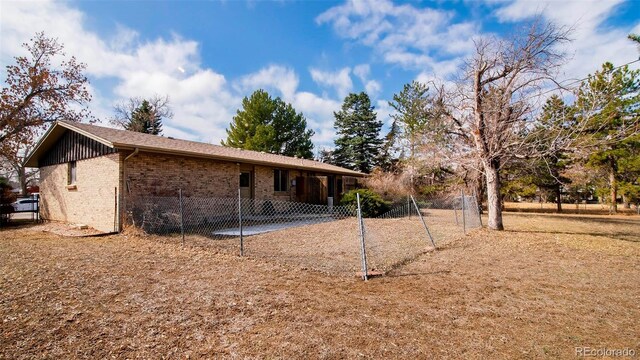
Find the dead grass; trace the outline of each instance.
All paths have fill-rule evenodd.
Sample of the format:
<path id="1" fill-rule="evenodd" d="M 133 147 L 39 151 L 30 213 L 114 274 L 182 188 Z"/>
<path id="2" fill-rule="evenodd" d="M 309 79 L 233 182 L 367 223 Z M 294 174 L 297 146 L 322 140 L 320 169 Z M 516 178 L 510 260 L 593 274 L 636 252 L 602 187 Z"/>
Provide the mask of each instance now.
<path id="1" fill-rule="evenodd" d="M 357 218 L 348 218 L 343 220 L 297 227 L 244 237 L 244 251 L 245 255 L 318 271 L 328 274 L 352 277 L 358 272 L 362 272 L 359 227 Z M 419 217 L 414 216 L 410 218 L 388 219 L 364 219 L 368 270 L 386 272 L 434 248 Z M 455 226 L 455 216 L 453 211 L 445 210 L 427 210 L 424 215 L 430 232 L 437 245 L 441 245 L 463 235 L 462 226 Z M 198 246 L 229 254 L 240 254 L 240 237 L 232 237 L 224 239 L 193 235 L 186 235 L 185 244 Z M 179 235 L 171 235 L 163 240 L 176 243 L 182 240 Z"/>
<path id="2" fill-rule="evenodd" d="M 515 212 L 544 213 L 557 213 L 557 207 L 556 203 L 546 202 L 542 203 L 536 202 L 506 202 L 504 205 L 504 211 Z M 562 203 L 562 214 L 580 214 L 603 215 L 609 215 L 609 206 L 605 204 L 583 204 L 585 203 L 576 204 Z M 628 209 L 619 204 L 617 210 L 619 215 L 637 215 L 638 213 L 637 208 L 633 207 Z"/>
<path id="3" fill-rule="evenodd" d="M 576 346 L 640 349 L 640 238 L 640 220 L 636 217 L 594 217 L 506 214 L 504 232 L 476 231 L 469 236 L 453 238 L 438 249 L 366 283 L 354 278 L 336 277 L 265 258 L 241 257 L 196 246 L 181 247 L 174 239 L 117 235 L 98 238 L 73 238 L 25 229 L 4 230 L 0 235 L 0 358 L 209 358 L 219 357 L 314 358 L 574 358 Z"/>

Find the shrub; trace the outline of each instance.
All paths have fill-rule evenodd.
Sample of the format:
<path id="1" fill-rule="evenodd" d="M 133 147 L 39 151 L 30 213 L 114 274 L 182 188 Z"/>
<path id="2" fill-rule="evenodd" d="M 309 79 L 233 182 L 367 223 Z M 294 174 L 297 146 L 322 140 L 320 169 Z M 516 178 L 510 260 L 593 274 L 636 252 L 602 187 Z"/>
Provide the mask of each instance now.
<path id="1" fill-rule="evenodd" d="M 357 206 L 357 194 L 360 194 L 360 200 L 362 215 L 364 217 L 375 217 L 381 215 L 390 210 L 390 203 L 384 201 L 380 195 L 368 189 L 357 189 L 345 193 L 341 201 L 341 205 L 350 205 Z"/>

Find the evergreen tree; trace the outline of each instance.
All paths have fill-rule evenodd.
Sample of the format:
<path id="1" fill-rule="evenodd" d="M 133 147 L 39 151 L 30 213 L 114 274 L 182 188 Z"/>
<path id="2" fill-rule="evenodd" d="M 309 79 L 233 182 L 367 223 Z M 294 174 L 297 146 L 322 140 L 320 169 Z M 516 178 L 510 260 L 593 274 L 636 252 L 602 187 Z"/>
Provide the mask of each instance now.
<path id="1" fill-rule="evenodd" d="M 534 158 L 529 165 L 528 176 L 532 183 L 542 189 L 550 190 L 554 193 L 558 212 L 562 212 L 561 197 L 562 186 L 570 183 L 570 179 L 562 175 L 564 171 L 570 163 L 569 155 L 564 148 L 556 146 L 553 140 L 558 136 L 557 132 L 569 129 L 575 126 L 574 112 L 572 107 L 565 105 L 564 101 L 557 95 L 553 95 L 547 101 L 543 107 L 542 113 L 538 120 L 536 132 L 541 136 L 532 138 L 533 141 L 537 141 L 537 149 L 543 156 Z"/>
<path id="2" fill-rule="evenodd" d="M 160 135 L 162 131 L 162 120 L 160 115 L 155 110 L 147 100 L 143 100 L 140 106 L 132 111 L 130 121 L 125 125 L 125 129 L 131 131 L 156 135 Z"/>
<path id="3" fill-rule="evenodd" d="M 313 157 L 313 145 L 311 138 L 314 134 L 313 130 L 307 128 L 307 123 L 303 114 L 297 113 L 291 105 L 286 103 L 279 98 L 273 99 L 265 90 L 257 90 L 249 98 L 245 97 L 242 102 L 242 109 L 238 110 L 227 130 L 227 141 L 222 141 L 222 145 L 226 146 L 290 156 L 296 156 L 309 159 Z"/>
<path id="4" fill-rule="evenodd" d="M 340 112 L 334 112 L 335 120 L 334 126 L 337 131 L 338 138 L 335 140 L 334 161 L 335 164 L 347 168 L 360 171 L 364 173 L 369 173 L 377 163 L 379 158 L 383 141 L 379 136 L 382 125 L 381 121 L 377 120 L 374 108 L 371 104 L 369 97 L 366 93 L 362 92 L 358 94 L 350 93 L 345 99 Z"/>
<path id="5" fill-rule="evenodd" d="M 582 143 L 592 143 L 596 150 L 590 153 L 587 158 L 587 166 L 607 171 L 609 184 L 609 193 L 612 212 L 616 212 L 619 183 L 624 178 L 625 172 L 624 164 L 634 164 L 640 145 L 640 132 L 640 70 L 629 70 L 627 66 L 617 69 L 610 63 L 605 63 L 600 71 L 589 77 L 581 86 L 578 93 L 576 104 L 578 115 L 584 127 L 582 134 Z"/>
<path id="6" fill-rule="evenodd" d="M 424 174 L 418 174 L 421 167 L 431 173 L 439 171 L 441 166 L 436 166 L 430 169 L 424 167 L 424 161 L 419 160 L 419 155 L 424 152 L 424 147 L 428 144 L 435 146 L 442 144 L 444 129 L 440 124 L 434 99 L 429 92 L 429 86 L 413 80 L 410 84 L 405 84 L 401 92 L 393 95 L 393 101 L 388 103 L 397 112 L 391 116 L 397 126 L 396 135 L 401 152 L 407 155 L 403 162 L 405 169 L 410 176 L 411 191 L 414 192 L 416 187 L 416 177 Z"/>
<path id="7" fill-rule="evenodd" d="M 381 149 L 380 156 L 378 161 L 378 165 L 383 171 L 387 172 L 391 172 L 396 170 L 400 159 L 396 154 L 396 145 L 399 132 L 399 128 L 397 122 L 394 120 L 391 125 L 390 130 L 384 138 L 383 144 Z"/>
<path id="8" fill-rule="evenodd" d="M 405 84 L 401 92 L 393 95 L 393 101 L 389 102 L 389 105 L 396 110 L 396 114 L 391 115 L 394 120 L 398 125 L 398 137 L 402 140 L 402 144 L 408 151 L 410 161 L 414 160 L 426 128 L 430 118 L 430 104 L 431 100 L 428 93 L 429 89 L 426 85 L 413 80 L 410 84 Z"/>

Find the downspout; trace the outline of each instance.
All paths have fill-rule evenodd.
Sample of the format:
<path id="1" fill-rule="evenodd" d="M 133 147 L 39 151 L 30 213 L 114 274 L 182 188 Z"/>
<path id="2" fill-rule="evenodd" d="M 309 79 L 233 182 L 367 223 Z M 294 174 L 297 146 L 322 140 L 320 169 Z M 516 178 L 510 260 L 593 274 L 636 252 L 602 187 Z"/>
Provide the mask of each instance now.
<path id="1" fill-rule="evenodd" d="M 133 152 L 134 153 L 132 153 L 125 158 L 124 161 L 125 162 L 132 157 L 138 154 L 139 150 L 139 149 L 140 148 L 136 147 Z"/>
<path id="2" fill-rule="evenodd" d="M 122 231 L 122 225 L 124 221 L 124 217 L 126 213 L 126 198 L 128 190 L 127 184 L 126 167 L 126 161 L 135 156 L 139 153 L 139 149 L 140 148 L 136 147 L 133 152 L 124 158 L 122 166 L 123 172 L 123 181 L 121 185 L 121 200 L 120 217 L 119 215 L 120 220 L 118 232 Z"/>

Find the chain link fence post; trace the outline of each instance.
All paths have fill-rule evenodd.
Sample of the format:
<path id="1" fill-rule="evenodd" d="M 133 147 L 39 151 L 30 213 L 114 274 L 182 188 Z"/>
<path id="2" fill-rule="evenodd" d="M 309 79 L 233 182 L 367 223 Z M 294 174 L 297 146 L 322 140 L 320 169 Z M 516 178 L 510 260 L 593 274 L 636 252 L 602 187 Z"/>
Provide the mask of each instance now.
<path id="1" fill-rule="evenodd" d="M 461 202 L 462 214 L 463 232 L 466 236 L 466 228 L 465 209 L 465 199 L 464 190 L 461 190 Z"/>
<path id="2" fill-rule="evenodd" d="M 242 219 L 242 204 L 241 193 L 241 189 L 238 189 L 238 220 L 239 224 L 240 244 L 240 256 L 244 256 L 243 230 Z"/>
<path id="3" fill-rule="evenodd" d="M 365 244 L 365 233 L 364 224 L 362 216 L 360 200 L 360 195 L 361 194 L 357 193 L 357 212 L 359 225 L 360 237 L 361 248 L 362 270 L 363 270 L 362 275 L 364 281 L 368 280 L 367 268 L 367 264 Z"/>
<path id="4" fill-rule="evenodd" d="M 180 218 L 180 225 L 182 240 L 182 245 L 184 248 L 185 242 L 184 221 L 183 199 L 182 193 L 182 189 L 179 189 L 179 198 Z"/>
<path id="5" fill-rule="evenodd" d="M 432 244 L 435 249 L 436 245 L 434 240 L 425 221 L 417 204 L 413 196 L 411 194 L 410 199 L 413 203 L 418 216 L 422 222 L 423 225 Z"/>

